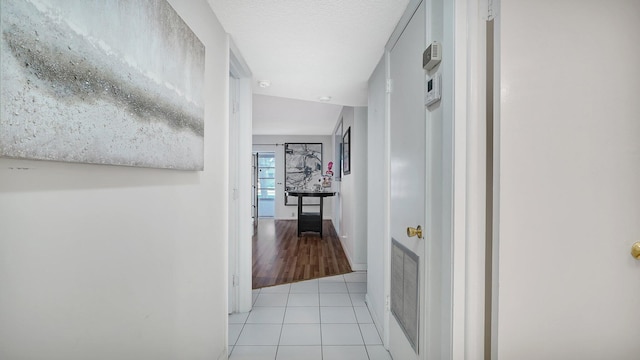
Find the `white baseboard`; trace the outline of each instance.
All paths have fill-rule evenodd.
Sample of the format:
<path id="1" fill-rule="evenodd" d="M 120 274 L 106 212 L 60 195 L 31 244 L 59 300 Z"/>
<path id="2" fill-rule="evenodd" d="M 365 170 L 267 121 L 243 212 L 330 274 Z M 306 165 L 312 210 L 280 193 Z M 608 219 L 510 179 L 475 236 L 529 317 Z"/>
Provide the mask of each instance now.
<path id="1" fill-rule="evenodd" d="M 369 308 L 369 312 L 373 320 L 375 326 L 382 340 L 384 337 L 384 327 L 382 322 L 377 318 L 377 314 L 371 309 L 371 304 L 369 294 L 365 294 L 365 302 L 368 308 Z M 387 348 L 386 344 L 384 348 Z M 383 341 L 383 346 L 384 344 L 384 339 Z"/>
<path id="2" fill-rule="evenodd" d="M 346 247 L 341 236 L 340 238 L 339 236 L 341 245 L 349 263 L 352 270 L 355 271 L 366 271 L 367 269 L 367 264 L 365 263 L 355 263 L 352 261 L 351 254 L 348 252 Z"/>
<path id="3" fill-rule="evenodd" d="M 366 271 L 367 269 L 367 264 L 353 264 L 350 262 L 352 270 L 355 271 Z"/>
<path id="4" fill-rule="evenodd" d="M 222 352 L 218 357 L 217 360 L 228 360 L 228 346 L 225 346 L 225 347 Z"/>

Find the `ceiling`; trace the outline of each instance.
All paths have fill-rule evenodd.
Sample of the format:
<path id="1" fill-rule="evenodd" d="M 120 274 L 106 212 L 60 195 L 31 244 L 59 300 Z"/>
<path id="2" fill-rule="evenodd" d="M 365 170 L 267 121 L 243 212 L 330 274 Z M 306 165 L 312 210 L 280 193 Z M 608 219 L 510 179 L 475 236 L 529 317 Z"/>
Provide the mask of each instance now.
<path id="1" fill-rule="evenodd" d="M 385 45 L 410 0 L 207 0 L 227 33 L 229 33 L 253 73 L 255 94 L 317 102 L 321 96 L 331 96 L 327 104 L 350 106 L 367 106 L 367 83 L 369 78 L 383 54 Z M 256 83 L 260 80 L 270 80 L 271 86 L 262 88 Z M 332 119 L 332 126 L 337 119 Z"/>
<path id="2" fill-rule="evenodd" d="M 328 135 L 332 134 L 338 120 L 342 107 L 338 105 L 307 101 L 288 98 L 267 96 L 256 94 L 253 97 L 252 133 L 255 135 Z"/>

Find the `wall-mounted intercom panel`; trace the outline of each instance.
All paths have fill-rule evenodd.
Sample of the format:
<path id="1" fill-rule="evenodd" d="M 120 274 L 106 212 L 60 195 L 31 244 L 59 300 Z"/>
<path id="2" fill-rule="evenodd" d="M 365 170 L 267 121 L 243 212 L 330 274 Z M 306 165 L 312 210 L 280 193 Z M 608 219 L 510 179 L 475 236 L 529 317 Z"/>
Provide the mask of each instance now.
<path id="1" fill-rule="evenodd" d="M 423 53 L 423 67 L 427 73 L 425 81 L 425 106 L 430 106 L 440 101 L 442 92 L 441 89 L 441 76 L 439 71 L 436 69 L 434 74 L 430 75 L 428 73 L 440 63 L 442 59 L 442 45 L 434 40 Z"/>
<path id="2" fill-rule="evenodd" d="M 441 80 L 441 76 L 439 71 L 432 76 L 426 76 L 425 103 L 426 107 L 434 104 L 441 100 L 441 86 L 442 81 Z"/>

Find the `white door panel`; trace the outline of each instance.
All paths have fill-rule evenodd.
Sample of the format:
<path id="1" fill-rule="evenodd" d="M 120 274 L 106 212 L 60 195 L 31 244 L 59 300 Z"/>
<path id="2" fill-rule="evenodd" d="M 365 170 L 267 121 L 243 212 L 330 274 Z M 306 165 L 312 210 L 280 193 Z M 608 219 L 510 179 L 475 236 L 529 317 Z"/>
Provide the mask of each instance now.
<path id="1" fill-rule="evenodd" d="M 640 262 L 630 256 L 631 245 L 640 239 L 640 85 L 640 68 L 637 60 L 640 56 L 640 1 L 607 1 L 555 2 L 552 11 L 546 2 L 516 0 L 500 3 L 500 77 L 499 186 L 497 233 L 498 266 L 496 316 L 497 335 L 495 349 L 498 359 L 640 359 Z M 594 53 L 603 54 L 604 62 Z"/>
<path id="2" fill-rule="evenodd" d="M 424 73 L 421 60 L 425 42 L 425 11 L 423 3 L 415 13 L 390 54 L 390 74 L 392 85 L 390 108 L 391 189 L 390 210 L 390 227 L 391 237 L 419 256 L 420 261 L 419 274 L 419 312 L 422 313 L 424 302 L 424 258 L 425 240 L 407 236 L 407 227 L 425 226 L 425 176 L 426 172 L 425 121 L 425 113 L 423 97 Z M 391 316 L 389 331 L 390 351 L 394 359 L 410 360 L 419 358 L 393 315 Z M 420 339 L 423 326 L 419 321 L 419 333 L 417 338 Z"/>

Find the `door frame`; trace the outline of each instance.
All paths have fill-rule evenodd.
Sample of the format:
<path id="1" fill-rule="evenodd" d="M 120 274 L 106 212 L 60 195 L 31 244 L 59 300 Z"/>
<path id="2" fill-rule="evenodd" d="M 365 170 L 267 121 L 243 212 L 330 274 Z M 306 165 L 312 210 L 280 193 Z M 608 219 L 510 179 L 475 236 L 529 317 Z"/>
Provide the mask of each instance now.
<path id="1" fill-rule="evenodd" d="M 454 61 L 453 104 L 454 137 L 453 160 L 453 187 L 452 288 L 452 346 L 451 359 L 488 359 L 491 352 L 492 308 L 495 302 L 485 285 L 493 283 L 492 272 L 498 256 L 493 256 L 493 263 L 487 263 L 486 249 L 491 249 L 492 234 L 487 233 L 489 221 L 495 225 L 494 209 L 487 208 L 488 196 L 496 196 L 497 192 L 489 191 L 498 187 L 493 181 L 496 169 L 488 167 L 494 163 L 493 147 L 497 139 L 494 135 L 492 144 L 488 144 L 487 122 L 492 116 L 487 110 L 487 100 L 492 101 L 493 96 L 487 97 L 487 21 L 494 19 L 498 1 L 486 0 L 456 0 L 450 10 L 453 16 L 450 37 L 453 43 L 452 57 Z M 486 170 L 493 170 L 489 177 Z M 499 56 L 494 60 L 499 63 Z M 494 94 L 500 89 L 493 89 Z"/>
<path id="2" fill-rule="evenodd" d="M 486 23 L 495 17 L 494 0 L 456 0 L 450 10 L 453 18 L 450 37 L 453 43 L 453 103 L 453 187 L 452 286 L 452 318 L 451 359 L 488 359 L 492 346 L 485 350 L 486 338 L 490 341 L 492 332 L 491 311 L 493 300 L 485 285 L 493 282 L 491 275 L 497 256 L 493 257 L 494 263 L 486 263 L 486 250 L 492 239 L 492 234 L 487 234 L 488 222 L 494 222 L 493 209 L 487 209 L 487 195 L 492 195 L 487 186 L 496 189 L 498 185 L 487 174 L 488 165 L 492 164 L 495 157 L 488 159 L 494 144 L 487 144 L 487 98 L 487 80 L 487 58 Z"/>
<path id="3" fill-rule="evenodd" d="M 230 140 L 230 154 L 237 154 L 238 161 L 229 160 L 229 174 L 236 174 L 236 184 L 229 183 L 229 226 L 236 226 L 238 232 L 230 231 L 228 242 L 229 256 L 228 263 L 229 279 L 233 279 L 227 286 L 228 291 L 233 292 L 233 296 L 227 298 L 236 298 L 236 303 L 228 306 L 231 312 L 247 312 L 251 310 L 252 304 L 252 239 L 253 229 L 251 213 L 251 170 L 252 148 L 252 73 L 232 39 L 227 34 L 227 39 L 229 51 L 229 80 L 232 76 L 236 81 L 236 104 L 237 116 L 230 113 L 228 117 L 230 134 L 234 133 L 231 130 L 234 125 L 237 141 Z M 235 118 L 237 122 L 231 122 Z"/>

